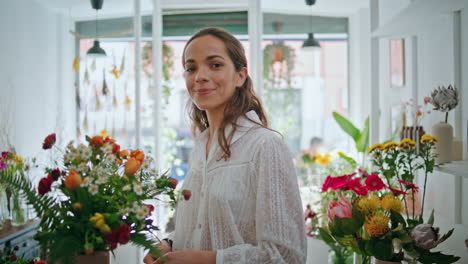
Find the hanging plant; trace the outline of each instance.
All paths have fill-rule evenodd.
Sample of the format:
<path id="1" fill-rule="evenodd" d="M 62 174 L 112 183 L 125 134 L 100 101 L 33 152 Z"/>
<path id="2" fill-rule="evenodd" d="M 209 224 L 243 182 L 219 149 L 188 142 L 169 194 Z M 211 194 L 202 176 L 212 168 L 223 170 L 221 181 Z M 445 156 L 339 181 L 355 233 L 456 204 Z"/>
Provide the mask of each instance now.
<path id="1" fill-rule="evenodd" d="M 165 43 L 164 42 L 162 48 L 163 62 L 162 69 L 163 77 L 164 83 L 163 81 L 162 88 L 163 88 L 162 92 L 165 96 L 165 101 L 168 105 L 168 101 L 171 94 L 171 86 L 167 83 L 170 79 L 174 64 L 173 58 L 174 54 L 172 48 Z M 153 76 L 153 64 L 152 43 L 148 43 L 143 47 L 142 58 L 143 69 L 148 79 L 152 80 Z M 150 89 L 154 87 L 150 85 Z"/>
<path id="2" fill-rule="evenodd" d="M 263 51 L 263 65 L 264 67 L 263 72 L 263 76 L 266 83 L 266 88 L 280 88 L 284 82 L 287 88 L 291 88 L 291 75 L 294 68 L 294 64 L 295 54 L 293 48 L 287 45 L 282 41 L 277 41 L 270 44 L 265 47 Z"/>
<path id="3" fill-rule="evenodd" d="M 170 79 L 174 64 L 173 58 L 174 54 L 172 48 L 165 43 L 164 42 L 162 47 L 163 63 L 163 79 L 168 82 Z M 153 67 L 152 62 L 153 64 L 152 43 L 148 43 L 143 47 L 142 58 L 143 70 L 148 78 L 151 79 L 153 76 Z"/>

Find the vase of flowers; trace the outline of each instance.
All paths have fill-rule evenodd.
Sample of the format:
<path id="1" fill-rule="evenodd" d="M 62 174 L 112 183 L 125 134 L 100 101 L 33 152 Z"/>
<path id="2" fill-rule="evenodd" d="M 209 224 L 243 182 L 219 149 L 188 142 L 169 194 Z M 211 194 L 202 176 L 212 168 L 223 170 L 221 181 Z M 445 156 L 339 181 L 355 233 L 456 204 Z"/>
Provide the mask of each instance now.
<path id="1" fill-rule="evenodd" d="M 320 229 L 320 235 L 324 240 L 341 244 L 362 257 L 362 263 L 371 263 L 371 257 L 376 258 L 374 262 L 384 261 L 397 263 L 404 261 L 411 263 L 418 261 L 422 263 L 454 263 L 459 257 L 430 251 L 451 236 L 453 229 L 443 236 L 439 235 L 437 228 L 433 226 L 434 222 L 434 214 L 425 222 L 423 218 L 426 183 L 428 174 L 432 172 L 436 165 L 434 158 L 433 149 L 438 139 L 429 135 L 422 135 L 421 142 L 424 146 L 418 154 L 415 142 L 409 139 L 403 139 L 400 143 L 390 142 L 384 145 L 380 144 L 373 145 L 369 150 L 374 170 L 371 174 L 363 170 L 353 173 L 336 177 L 328 176 L 321 190 L 334 197 L 327 207 L 328 224 Z M 423 170 L 425 179 L 423 190 L 422 205 L 420 215 L 416 214 L 417 210 L 409 211 L 410 203 L 415 207 L 414 197 L 419 188 L 414 183 L 414 176 L 418 170 Z"/>
<path id="2" fill-rule="evenodd" d="M 2 198 L 0 207 L 1 206 L 6 208 L 2 208 L 2 212 L 0 218 L 6 220 L 14 226 L 19 226 L 23 225 L 26 221 L 26 215 L 25 208 L 21 200 L 19 191 L 10 187 L 7 183 L 1 180 L 1 178 L 6 177 L 24 177 L 24 172 L 27 168 L 22 157 L 18 155 L 13 151 L 2 151 L 0 157 L 0 197 Z"/>
<path id="3" fill-rule="evenodd" d="M 89 255 L 80 255 L 76 257 L 75 262 L 77 264 L 110 264 L 110 254 L 109 250 L 104 252 L 94 252 L 93 254 Z"/>
<path id="4" fill-rule="evenodd" d="M 452 161 L 453 130 L 453 128 L 448 122 L 448 115 L 449 111 L 455 108 L 458 104 L 459 97 L 458 96 L 458 89 L 450 85 L 447 87 L 441 86 L 436 89 L 431 93 L 430 102 L 434 106 L 434 110 L 437 110 L 445 113 L 445 122 L 441 122 L 436 124 L 432 127 L 432 134 L 437 137 L 440 141 L 435 147 L 434 151 L 436 155 L 436 161 L 439 163 L 447 163 Z"/>
<path id="5" fill-rule="evenodd" d="M 154 233 L 158 228 L 149 217 L 155 211 L 153 206 L 146 201 L 162 196 L 169 197 L 163 201 L 172 204 L 191 196 L 182 195 L 175 190 L 177 180 L 167 177 L 166 173 L 159 174 L 152 159 L 139 150 L 120 150 L 120 146 L 111 138 L 102 136 L 86 137 L 86 144 L 69 143 L 64 151 L 55 146 L 56 134 L 51 134 L 44 140 L 43 149 L 47 151 L 57 151 L 61 153 L 52 166 L 45 168 L 45 175 L 35 189 L 27 177 L 1 177 L 11 187 L 22 192 L 25 199 L 35 210 L 41 221 L 35 239 L 39 241 L 43 255 L 52 263 L 58 262 L 63 264 L 83 261 L 87 263 L 104 263 L 108 260 L 109 252 L 129 242 L 148 249 L 154 254 L 160 256 L 159 252 L 152 246 L 153 240 L 157 240 Z"/>

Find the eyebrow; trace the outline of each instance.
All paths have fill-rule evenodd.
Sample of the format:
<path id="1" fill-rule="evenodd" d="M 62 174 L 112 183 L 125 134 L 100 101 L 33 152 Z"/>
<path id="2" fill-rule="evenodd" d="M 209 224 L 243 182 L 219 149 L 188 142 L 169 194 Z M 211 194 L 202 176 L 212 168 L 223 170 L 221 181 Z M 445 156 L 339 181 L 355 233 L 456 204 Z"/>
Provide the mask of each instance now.
<path id="1" fill-rule="evenodd" d="M 225 60 L 222 56 L 218 55 L 213 55 L 209 56 L 205 59 L 208 61 L 218 58 L 223 59 L 221 60 Z M 192 59 L 188 59 L 184 62 L 187 63 L 193 63 L 196 61 Z"/>

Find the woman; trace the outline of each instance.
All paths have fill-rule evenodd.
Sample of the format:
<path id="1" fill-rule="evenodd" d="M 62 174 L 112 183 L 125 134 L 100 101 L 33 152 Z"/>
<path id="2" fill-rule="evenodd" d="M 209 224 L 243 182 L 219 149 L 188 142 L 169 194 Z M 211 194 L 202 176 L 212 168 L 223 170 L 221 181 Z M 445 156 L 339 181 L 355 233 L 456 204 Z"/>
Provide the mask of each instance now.
<path id="1" fill-rule="evenodd" d="M 205 28 L 196 33 L 186 44 L 182 58 L 185 71 L 184 76 L 187 88 L 192 101 L 191 114 L 194 130 L 197 135 L 191 158 L 189 172 L 182 188 L 192 190 L 191 200 L 179 203 L 176 211 L 175 228 L 172 247 L 166 240 L 157 246 L 170 264 L 189 263 L 305 263 L 306 255 L 306 240 L 301 202 L 294 168 L 288 148 L 275 132 L 267 128 L 267 120 L 261 103 L 254 93 L 251 80 L 248 74 L 245 53 L 240 42 L 228 32 L 218 28 Z M 165 263 L 161 260 L 149 254 L 144 259 L 145 263 Z"/>

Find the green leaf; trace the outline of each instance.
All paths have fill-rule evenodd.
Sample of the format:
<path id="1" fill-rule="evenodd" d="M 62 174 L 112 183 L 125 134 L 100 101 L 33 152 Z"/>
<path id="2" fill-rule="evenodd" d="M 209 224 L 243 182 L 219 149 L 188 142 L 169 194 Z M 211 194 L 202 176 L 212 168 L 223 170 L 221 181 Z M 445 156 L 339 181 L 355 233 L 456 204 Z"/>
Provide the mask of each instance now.
<path id="1" fill-rule="evenodd" d="M 430 252 L 427 254 L 422 254 L 418 260 L 420 263 L 427 264 L 435 263 L 440 264 L 448 264 L 453 263 L 459 260 L 461 258 L 460 257 L 452 255 L 447 255 L 443 254 L 440 252 Z"/>
<path id="2" fill-rule="evenodd" d="M 392 241 L 388 239 L 384 239 L 386 240 L 377 240 L 374 245 L 373 247 L 374 255 L 377 259 L 382 260 L 388 260 L 392 259 L 393 255 L 393 248 Z"/>
<path id="3" fill-rule="evenodd" d="M 390 215 L 392 227 L 390 228 L 394 229 L 397 228 L 399 224 L 402 224 L 404 228 L 405 226 L 406 228 L 406 223 L 404 219 L 401 214 L 397 213 L 391 210 Z"/>
<path id="4" fill-rule="evenodd" d="M 431 225 L 435 224 L 434 223 L 434 209 L 432 209 L 432 211 L 427 223 Z"/>
<path id="5" fill-rule="evenodd" d="M 159 250 L 154 246 L 152 242 L 146 239 L 145 235 L 136 233 L 132 233 L 134 234 L 131 234 L 130 239 L 135 245 L 144 247 L 144 248 L 148 249 L 150 253 L 159 258 L 162 260 L 167 261 L 167 259 L 165 259 Z"/>
<path id="6" fill-rule="evenodd" d="M 332 237 L 328 232 L 328 231 L 323 228 L 319 228 L 319 233 L 321 238 L 325 243 L 330 244 L 334 244 L 335 242 L 335 241 Z"/>
<path id="7" fill-rule="evenodd" d="M 357 143 L 358 140 L 360 135 L 360 131 L 347 119 L 341 115 L 336 112 L 333 112 L 333 116 L 335 120 L 338 124 L 343 130 L 344 131 L 353 138 L 353 140 Z"/>
<path id="8" fill-rule="evenodd" d="M 360 133 L 358 138 L 356 142 L 356 148 L 358 152 L 364 152 L 364 153 L 368 150 L 369 146 L 369 117 L 368 117 L 365 122 L 364 128 L 363 129 Z"/>

